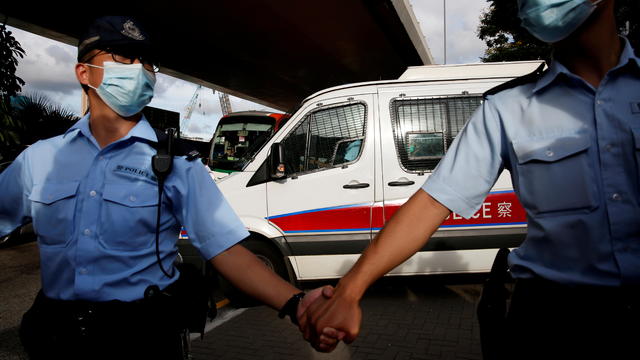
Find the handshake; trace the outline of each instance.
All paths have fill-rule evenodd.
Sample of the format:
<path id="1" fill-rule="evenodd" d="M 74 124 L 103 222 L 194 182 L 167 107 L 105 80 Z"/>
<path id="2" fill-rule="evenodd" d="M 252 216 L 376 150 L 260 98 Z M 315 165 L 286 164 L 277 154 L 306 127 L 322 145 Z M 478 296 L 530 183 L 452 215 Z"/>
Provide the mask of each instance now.
<path id="1" fill-rule="evenodd" d="M 359 296 L 351 296 L 339 286 L 335 289 L 328 285 L 310 291 L 300 302 L 297 310 L 298 326 L 304 337 L 318 352 L 332 352 L 342 339 L 346 344 L 354 341 L 359 332 L 361 321 L 361 309 L 359 303 Z"/>

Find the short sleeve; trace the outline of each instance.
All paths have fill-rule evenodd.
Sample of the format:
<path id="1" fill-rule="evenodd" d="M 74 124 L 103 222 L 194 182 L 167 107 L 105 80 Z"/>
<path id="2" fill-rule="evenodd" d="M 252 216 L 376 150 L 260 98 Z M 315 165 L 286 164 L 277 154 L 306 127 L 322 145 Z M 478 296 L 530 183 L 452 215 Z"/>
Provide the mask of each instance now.
<path id="1" fill-rule="evenodd" d="M 32 181 L 29 169 L 28 150 L 24 150 L 0 175 L 0 189 L 2 189 L 0 197 L 0 235 L 5 235 L 11 232 L 18 227 L 29 222 L 31 214 L 31 203 L 29 199 Z"/>
<path id="2" fill-rule="evenodd" d="M 188 232 L 190 240 L 205 259 L 210 259 L 249 236 L 248 231 L 227 201 L 203 165 L 197 161 L 192 163 L 184 160 L 175 162 L 177 166 L 172 173 L 178 176 L 168 186 L 168 194 L 172 201 L 175 215 Z"/>
<path id="3" fill-rule="evenodd" d="M 479 208 L 497 179 L 503 167 L 504 136 L 497 112 L 489 100 L 485 100 L 456 138 L 449 149 L 432 174 L 421 188 L 450 210 L 457 213 L 466 218 L 470 218 Z"/>

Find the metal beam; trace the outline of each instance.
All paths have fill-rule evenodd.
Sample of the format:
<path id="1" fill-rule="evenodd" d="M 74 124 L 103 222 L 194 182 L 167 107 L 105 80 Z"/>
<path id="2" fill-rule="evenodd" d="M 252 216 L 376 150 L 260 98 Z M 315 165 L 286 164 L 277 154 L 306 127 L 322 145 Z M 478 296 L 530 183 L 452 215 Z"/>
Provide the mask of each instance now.
<path id="1" fill-rule="evenodd" d="M 288 110 L 307 96 L 321 89 L 347 83 L 396 78 L 409 66 L 432 64 L 433 60 L 407 0 L 324 0 L 319 3 L 295 0 L 255 0 L 251 1 L 221 0 L 206 2 L 195 0 L 167 1 L 128 1 L 116 0 L 96 6 L 88 7 L 85 1 L 74 0 L 63 2 L 49 2 L 38 4 L 38 11 L 34 11 L 33 5 L 23 1 L 4 2 L 0 7 L 0 14 L 6 14 L 9 25 L 76 46 L 77 39 L 93 18 L 105 13 L 131 13 L 143 23 L 154 39 L 161 59 L 161 71 L 170 75 L 281 110 Z M 80 16 L 70 9 L 82 9 Z"/>

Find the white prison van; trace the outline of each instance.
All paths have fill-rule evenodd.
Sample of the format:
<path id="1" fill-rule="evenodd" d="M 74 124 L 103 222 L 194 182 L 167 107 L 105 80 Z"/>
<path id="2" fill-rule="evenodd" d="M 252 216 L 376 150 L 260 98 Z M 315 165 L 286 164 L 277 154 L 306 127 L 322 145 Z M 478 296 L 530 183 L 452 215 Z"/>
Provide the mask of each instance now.
<path id="1" fill-rule="evenodd" d="M 323 90 L 307 98 L 283 128 L 275 134 L 242 170 L 216 180 L 219 187 L 252 235 L 243 244 L 282 276 L 292 281 L 336 278 L 344 275 L 393 213 L 422 186 L 455 137 L 482 102 L 484 92 L 511 79 L 535 71 L 540 61 L 411 67 L 397 80 L 351 84 Z M 469 221 L 453 213 L 423 249 L 389 274 L 398 275 L 488 272 L 499 247 L 516 247 L 523 241 L 526 231 L 526 216 L 513 191 L 509 175 L 506 171 L 500 177 L 479 211 Z"/>

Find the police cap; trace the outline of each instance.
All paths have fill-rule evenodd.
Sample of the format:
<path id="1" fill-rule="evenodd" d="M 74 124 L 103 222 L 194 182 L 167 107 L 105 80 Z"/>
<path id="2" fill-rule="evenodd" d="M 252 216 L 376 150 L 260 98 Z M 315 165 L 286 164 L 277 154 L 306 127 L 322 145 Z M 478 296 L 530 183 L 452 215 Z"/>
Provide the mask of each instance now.
<path id="1" fill-rule="evenodd" d="M 91 50 L 98 49 L 114 53 L 125 56 L 153 58 L 151 43 L 149 36 L 138 22 L 130 16 L 104 16 L 97 19 L 90 25 L 88 29 L 80 38 L 78 44 L 78 61 L 81 61 Z"/>

